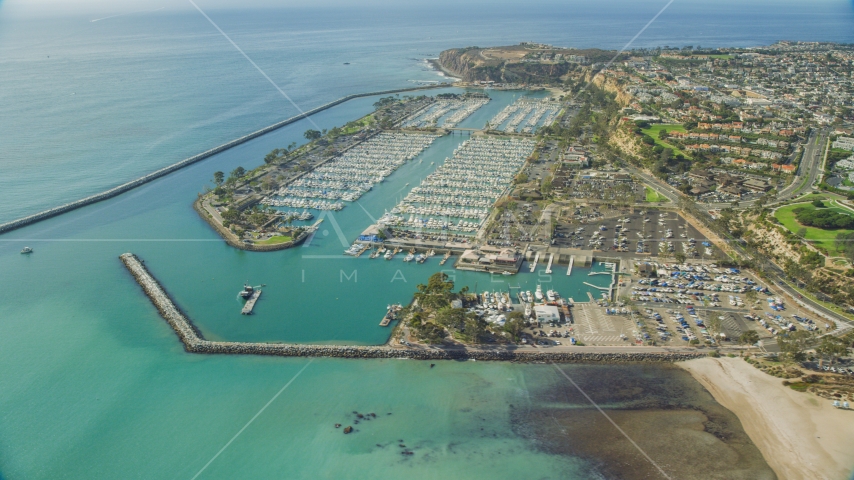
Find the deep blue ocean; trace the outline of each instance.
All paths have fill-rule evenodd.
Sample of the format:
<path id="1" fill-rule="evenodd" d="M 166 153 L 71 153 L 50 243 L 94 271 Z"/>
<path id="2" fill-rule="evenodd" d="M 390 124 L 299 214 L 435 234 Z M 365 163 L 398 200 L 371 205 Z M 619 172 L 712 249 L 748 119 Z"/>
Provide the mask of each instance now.
<path id="1" fill-rule="evenodd" d="M 131 5 L 119 3 L 70 11 L 0 1 L 0 223 L 105 189 L 297 113 L 296 109 L 197 11 L 186 3 Z M 386 5 L 235 9 L 202 0 L 196 3 L 304 110 L 347 94 L 413 85 L 410 80 L 437 80 L 422 60 L 448 48 L 470 45 L 502 45 L 533 41 L 576 47 L 622 48 L 666 5 L 666 1 L 543 2 Z M 752 46 L 769 44 L 781 39 L 854 42 L 854 7 L 847 1 L 751 2 L 676 0 L 635 41 L 632 46 Z"/>
<path id="2" fill-rule="evenodd" d="M 190 207 L 215 170 L 258 166 L 268 150 L 301 141 L 306 128 L 338 126 L 371 112 L 374 97 L 354 100 L 210 158 L 124 195 L 0 236 L 0 479 L 392 478 L 433 479 L 603 478 L 603 464 L 620 461 L 641 478 L 655 478 L 656 472 L 577 391 L 552 366 L 473 362 L 366 361 L 189 355 L 117 259 L 122 252 L 136 252 L 209 339 L 376 344 L 386 341 L 390 331 L 377 325 L 389 302 L 408 302 L 416 285 L 439 268 L 434 259 L 423 265 L 342 256 L 347 243 L 392 205 L 464 140 L 460 136 L 440 138 L 417 162 L 409 162 L 353 205 L 336 214 L 343 237 L 319 235 L 306 247 L 259 255 L 229 248 Z M 67 4 L 0 1 L 0 223 L 106 189 L 297 113 L 296 109 L 195 9 L 185 4 Z M 565 2 L 393 5 L 255 8 L 227 9 L 221 1 L 196 2 L 303 111 L 348 94 L 415 85 L 413 81 L 442 80 L 423 60 L 447 48 L 535 41 L 577 47 L 623 48 L 667 2 Z M 734 459 L 757 454 L 736 420 L 683 370 L 660 366 L 574 365 L 563 368 L 673 475 L 698 462 L 725 479 Z M 783 39 L 854 42 L 854 11 L 850 2 L 747 3 L 675 0 L 636 40 L 633 46 L 757 46 Z M 552 282 L 567 297 L 584 282 L 608 281 L 606 276 L 588 277 L 582 268 L 548 277 L 540 271 L 495 280 L 484 274 L 453 272 L 459 285 L 485 290 Z M 245 281 L 267 284 L 254 316 L 241 317 L 236 293 Z M 479 127 L 522 92 L 490 92 L 492 102 L 460 125 Z M 334 424 L 355 422 L 354 411 L 378 413 L 377 421 L 360 423 L 355 434 L 346 437 Z M 710 418 L 729 421 L 731 445 L 703 429 Z M 25 244 L 36 249 L 32 256 L 18 253 Z"/>

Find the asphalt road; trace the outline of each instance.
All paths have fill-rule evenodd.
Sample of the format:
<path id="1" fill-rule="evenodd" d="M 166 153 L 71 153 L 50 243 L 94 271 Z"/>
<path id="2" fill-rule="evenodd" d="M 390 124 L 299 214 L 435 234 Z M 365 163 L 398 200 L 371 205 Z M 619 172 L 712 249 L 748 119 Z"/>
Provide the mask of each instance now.
<path id="1" fill-rule="evenodd" d="M 803 193 L 811 187 L 816 180 L 819 174 L 827 139 L 827 135 L 824 130 L 817 135 L 813 133 L 808 140 L 804 150 L 804 154 L 800 165 L 793 182 L 778 194 L 776 202 L 786 201 Z M 818 141 L 816 143 L 816 137 L 818 137 Z M 807 181 L 803 181 L 806 176 Z"/>
<path id="2" fill-rule="evenodd" d="M 806 142 L 801 163 L 790 184 L 778 193 L 773 203 L 781 203 L 809 191 L 819 175 L 827 138 L 827 131 L 822 131 L 817 134 L 813 132 Z M 702 204 L 707 210 L 727 208 L 732 206 L 728 203 Z M 749 207 L 753 205 L 755 200 L 740 202 L 740 207 Z M 818 142 L 815 141 L 818 136 Z"/>
<path id="3" fill-rule="evenodd" d="M 780 192 L 775 203 L 788 200 L 808 191 L 819 175 L 827 140 L 827 131 L 822 131 L 811 135 L 807 142 L 802 163 L 792 183 Z M 783 290 L 793 298 L 796 298 L 808 308 L 834 320 L 848 328 L 854 327 L 854 322 L 819 304 L 805 297 L 800 299 L 800 294 L 788 283 L 788 278 L 780 267 L 775 264 L 771 263 L 768 273 L 775 285 Z M 626 169 L 654 187 L 662 194 L 676 204 L 682 195 L 678 190 L 653 176 L 628 164 Z M 744 258 L 751 258 L 740 244 L 733 242 L 732 247 Z M 731 204 L 708 204 L 708 209 L 731 207 Z M 752 201 L 740 203 L 742 208 L 752 205 Z M 806 176 L 807 181 L 803 181 Z"/>

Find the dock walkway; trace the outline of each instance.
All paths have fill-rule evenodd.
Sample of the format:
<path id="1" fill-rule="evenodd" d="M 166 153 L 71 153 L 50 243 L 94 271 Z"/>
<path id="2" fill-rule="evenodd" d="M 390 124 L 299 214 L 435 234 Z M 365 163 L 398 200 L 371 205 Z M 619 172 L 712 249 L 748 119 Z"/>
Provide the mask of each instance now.
<path id="1" fill-rule="evenodd" d="M 530 271 L 533 273 L 535 270 L 540 256 L 540 252 L 536 252 L 534 260 L 530 267 Z"/>
<path id="2" fill-rule="evenodd" d="M 260 297 L 262 292 L 261 290 L 255 290 L 252 294 L 247 300 L 242 309 L 241 314 L 244 315 L 248 315 L 252 314 L 255 305 L 257 301 Z"/>
<path id="3" fill-rule="evenodd" d="M 688 351 L 671 351 L 649 347 L 634 351 L 625 349 L 595 350 L 571 347 L 546 352 L 539 348 L 530 350 L 487 348 L 394 348 L 389 346 L 311 345 L 275 343 L 214 341 L 205 340 L 202 335 L 174 303 L 138 257 L 130 252 L 119 256 L 125 266 L 166 321 L 177 334 L 187 352 L 205 354 L 262 355 L 297 357 L 326 357 L 364 359 L 377 359 L 454 360 L 471 359 L 485 361 L 548 362 L 571 363 L 611 363 L 672 362 L 707 356 L 704 352 Z"/>

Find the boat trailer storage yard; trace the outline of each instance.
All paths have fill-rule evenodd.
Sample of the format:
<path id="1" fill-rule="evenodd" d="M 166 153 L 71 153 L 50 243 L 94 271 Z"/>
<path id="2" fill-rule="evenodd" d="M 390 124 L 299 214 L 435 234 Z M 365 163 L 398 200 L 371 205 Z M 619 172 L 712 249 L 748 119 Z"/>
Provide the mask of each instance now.
<path id="1" fill-rule="evenodd" d="M 679 265 L 650 262 L 645 259 L 627 259 L 621 266 L 616 301 L 577 302 L 572 305 L 568 323 L 543 322 L 525 331 L 527 341 L 543 346 L 576 343 L 605 346 L 654 344 L 661 346 L 683 347 L 695 344 L 737 345 L 739 336 L 748 330 L 755 330 L 760 336 L 760 348 L 769 352 L 779 351 L 775 336 L 786 331 L 825 329 L 824 323 L 795 305 L 789 306 L 778 294 L 750 274 L 729 268 L 719 268 L 713 264 L 695 264 Z M 747 300 L 748 290 L 756 292 L 753 301 Z"/>

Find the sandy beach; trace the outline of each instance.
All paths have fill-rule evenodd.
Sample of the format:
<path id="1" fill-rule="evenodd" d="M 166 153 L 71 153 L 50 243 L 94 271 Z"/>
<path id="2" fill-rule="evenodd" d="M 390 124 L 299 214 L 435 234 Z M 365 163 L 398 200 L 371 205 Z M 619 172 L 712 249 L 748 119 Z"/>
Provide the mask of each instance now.
<path id="1" fill-rule="evenodd" d="M 834 409 L 829 401 L 808 393 L 800 393 L 782 385 L 782 380 L 764 373 L 738 358 L 705 358 L 679 363 L 681 367 L 687 370 L 712 394 L 717 401 L 737 415 L 747 433 L 760 450 L 768 463 L 781 479 L 851 479 L 854 459 L 854 412 Z"/>

